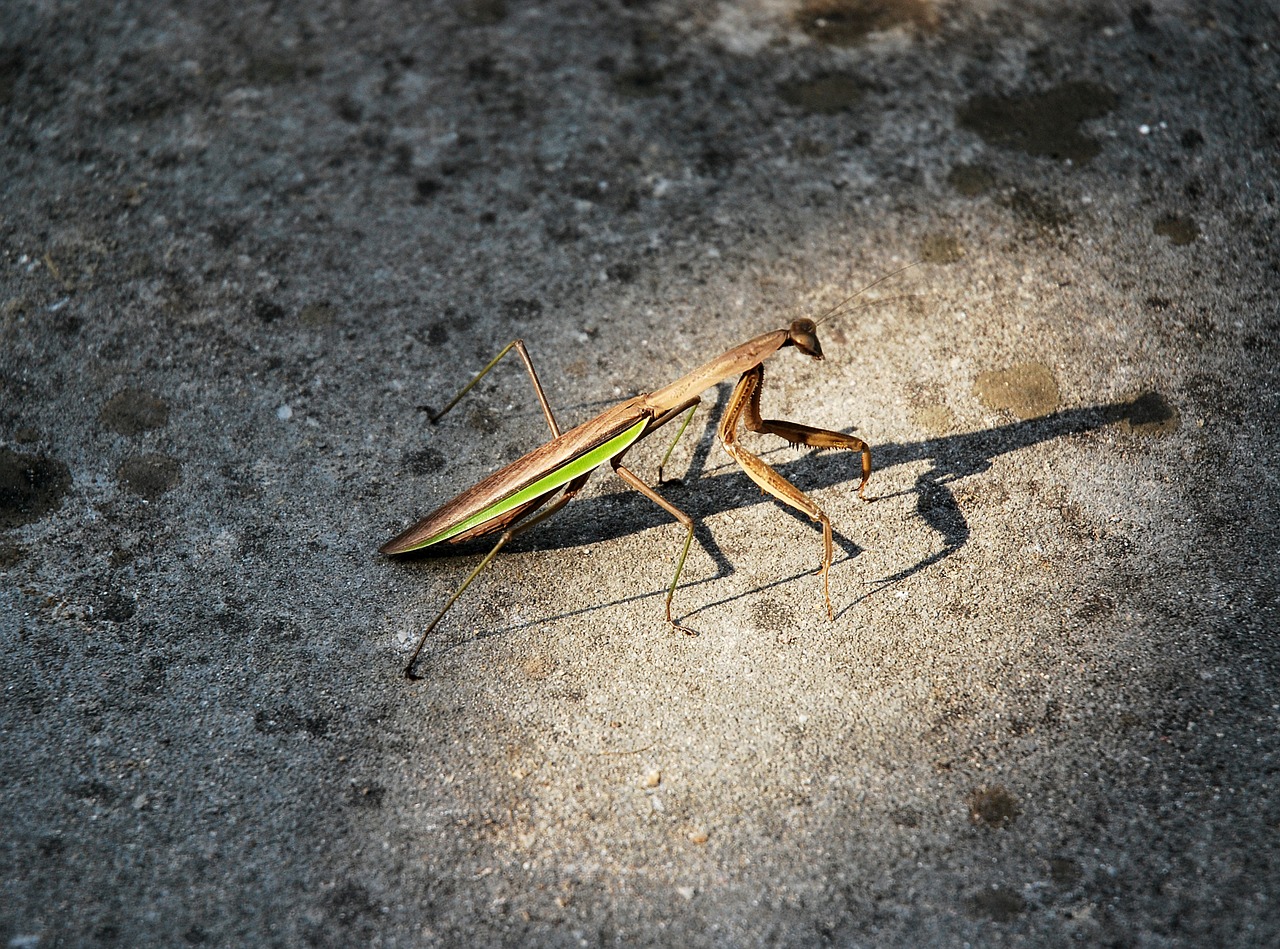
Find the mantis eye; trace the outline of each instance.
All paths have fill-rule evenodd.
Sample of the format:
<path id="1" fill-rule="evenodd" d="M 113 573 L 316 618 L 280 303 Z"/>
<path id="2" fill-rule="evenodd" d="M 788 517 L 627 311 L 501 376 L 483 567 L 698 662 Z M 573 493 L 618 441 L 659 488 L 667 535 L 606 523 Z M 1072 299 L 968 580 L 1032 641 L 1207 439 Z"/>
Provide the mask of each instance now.
<path id="1" fill-rule="evenodd" d="M 816 334 L 816 324 L 810 319 L 800 319 L 793 322 L 789 329 L 789 341 L 805 354 L 817 359 L 823 359 L 821 347 Z"/>

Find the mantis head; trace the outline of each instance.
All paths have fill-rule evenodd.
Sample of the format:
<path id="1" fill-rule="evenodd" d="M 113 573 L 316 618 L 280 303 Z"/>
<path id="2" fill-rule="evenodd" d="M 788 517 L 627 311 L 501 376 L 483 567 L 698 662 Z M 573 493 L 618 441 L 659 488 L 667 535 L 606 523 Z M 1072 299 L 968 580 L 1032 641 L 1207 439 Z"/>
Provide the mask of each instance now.
<path id="1" fill-rule="evenodd" d="M 804 354 L 820 360 L 824 357 L 816 333 L 816 325 L 814 321 L 803 317 L 792 322 L 789 328 L 787 341 L 784 345 L 790 344 L 795 346 Z"/>

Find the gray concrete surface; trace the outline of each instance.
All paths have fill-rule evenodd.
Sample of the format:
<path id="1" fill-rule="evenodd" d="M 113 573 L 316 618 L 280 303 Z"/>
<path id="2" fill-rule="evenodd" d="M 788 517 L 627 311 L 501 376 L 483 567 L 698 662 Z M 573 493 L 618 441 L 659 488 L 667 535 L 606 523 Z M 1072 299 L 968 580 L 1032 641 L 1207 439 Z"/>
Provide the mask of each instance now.
<path id="1" fill-rule="evenodd" d="M 1280 938 L 1277 769 L 1277 180 L 1280 176 L 1280 12 L 1273 3 L 884 0 L 818 2 L 467 2 L 343 4 L 38 3 L 10 0 L 0 12 L 0 333 L 0 662 L 2 738 L 0 932 L 10 946 L 844 945 L 1275 945 Z M 857 501 L 855 459 L 750 442 L 830 513 L 838 532 L 831 623 L 821 603 L 816 529 L 760 495 L 714 442 L 710 410 L 677 449 L 665 494 L 701 525 L 676 606 L 698 637 L 672 633 L 661 618 L 680 528 L 611 475 L 500 558 L 431 638 L 418 683 L 399 678 L 410 643 L 476 556 L 389 560 L 374 551 L 413 519 L 546 437 L 519 365 L 505 367 L 437 428 L 424 417 L 513 336 L 524 336 L 565 422 L 667 381 L 735 342 L 822 308 L 912 260 L 920 264 L 867 292 L 868 305 L 823 326 L 823 364 L 784 351 L 769 363 L 765 413 L 858 433 L 876 448 L 871 504 Z M 631 455 L 652 480 L 665 437 Z"/>

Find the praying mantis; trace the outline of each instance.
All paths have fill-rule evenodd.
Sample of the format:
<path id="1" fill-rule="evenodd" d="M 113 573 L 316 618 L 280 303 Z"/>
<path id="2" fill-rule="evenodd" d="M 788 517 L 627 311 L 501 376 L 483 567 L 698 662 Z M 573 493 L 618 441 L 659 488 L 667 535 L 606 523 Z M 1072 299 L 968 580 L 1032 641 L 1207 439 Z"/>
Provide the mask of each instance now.
<path id="1" fill-rule="evenodd" d="M 806 495 L 738 442 L 739 425 L 815 449 L 842 449 L 861 453 L 861 480 L 856 493 L 863 500 L 872 469 L 871 449 L 861 438 L 784 420 L 764 419 L 759 411 L 765 360 L 788 346 L 816 360 L 824 359 L 816 327 L 864 291 L 901 271 L 887 274 L 830 308 L 818 321 L 802 318 L 739 344 L 665 387 L 624 400 L 569 431 L 561 432 L 523 340 L 513 340 L 440 411 L 429 416 L 434 425 L 513 349 L 522 358 L 553 439 L 486 477 L 380 547 L 381 554 L 398 555 L 441 544 L 454 544 L 501 531 L 496 543 L 456 589 L 422 633 L 404 669 L 405 677 L 414 678 L 413 668 L 431 632 L 470 585 L 513 537 L 552 516 L 577 495 L 594 470 L 607 462 L 626 484 L 652 501 L 683 526 L 686 534 L 665 599 L 666 622 L 677 630 L 694 633 L 672 617 L 672 601 L 694 536 L 694 520 L 651 488 L 622 462 L 634 444 L 687 412 L 685 419 L 659 467 L 659 474 L 688 425 L 704 391 L 734 376 L 739 377 L 716 431 L 725 450 L 763 491 L 822 525 L 823 556 L 820 568 L 828 619 L 834 619 L 828 578 L 833 559 L 832 523 L 826 513 Z"/>

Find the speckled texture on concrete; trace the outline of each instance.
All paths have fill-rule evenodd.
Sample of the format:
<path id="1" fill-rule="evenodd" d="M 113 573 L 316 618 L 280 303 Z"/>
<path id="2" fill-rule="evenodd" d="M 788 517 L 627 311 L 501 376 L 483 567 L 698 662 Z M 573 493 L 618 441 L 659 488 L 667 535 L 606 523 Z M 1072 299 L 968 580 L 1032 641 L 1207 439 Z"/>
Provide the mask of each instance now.
<path id="1" fill-rule="evenodd" d="M 833 0 L 298 3 L 68 3 L 11 0 L 0 7 L 0 759 L 0 934 L 10 946 L 845 945 L 1275 945 L 1280 937 L 1276 564 L 1280 13 L 1276 3 Z M 399 677 L 409 644 L 477 556 L 387 560 L 375 548 L 429 509 L 546 437 L 519 363 L 503 366 L 435 428 L 425 418 L 510 338 L 525 337 L 562 421 L 576 423 L 626 395 L 657 387 L 734 343 L 826 306 L 913 260 L 823 329 L 824 363 L 783 351 L 768 363 L 765 414 L 855 432 L 875 446 L 874 502 L 857 501 L 856 458 L 749 441 L 830 514 L 837 530 L 830 623 L 816 574 L 821 539 L 809 521 L 765 500 L 712 439 L 729 387 L 711 390 L 660 491 L 700 524 L 675 606 L 696 638 L 666 628 L 661 603 L 681 537 L 669 516 L 605 471 L 579 500 L 511 546 L 432 635 L 417 683 Z M 652 481 L 666 436 L 629 456 Z"/>

